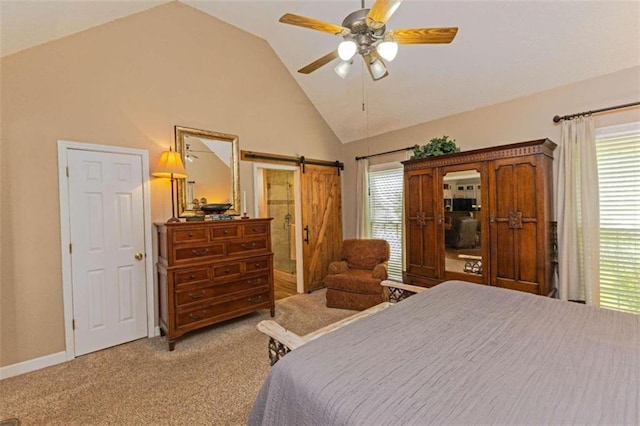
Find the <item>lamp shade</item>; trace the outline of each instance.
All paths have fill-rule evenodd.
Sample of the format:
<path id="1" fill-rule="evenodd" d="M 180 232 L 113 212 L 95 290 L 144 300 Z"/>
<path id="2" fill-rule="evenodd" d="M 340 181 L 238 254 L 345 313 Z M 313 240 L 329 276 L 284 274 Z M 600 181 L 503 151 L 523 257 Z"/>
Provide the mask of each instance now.
<path id="1" fill-rule="evenodd" d="M 152 174 L 154 177 L 177 178 L 186 178 L 187 176 L 180 154 L 177 152 L 169 150 L 170 151 L 163 151 L 156 167 Z"/>
<path id="2" fill-rule="evenodd" d="M 355 42 L 351 40 L 345 40 L 340 43 L 338 47 L 338 54 L 340 58 L 344 61 L 349 61 L 355 55 L 357 50 L 357 46 Z"/>
<path id="3" fill-rule="evenodd" d="M 337 74 L 342 78 L 345 79 L 349 73 L 350 70 L 352 65 L 353 61 L 341 61 L 334 69 Z"/>
<path id="4" fill-rule="evenodd" d="M 372 75 L 374 79 L 378 79 L 382 77 L 387 71 L 385 65 L 380 61 L 376 59 L 370 63 L 370 67 Z"/>
<path id="5" fill-rule="evenodd" d="M 396 56 L 398 52 L 398 44 L 393 41 L 384 41 L 377 45 L 376 50 L 380 56 L 388 61 L 392 61 Z"/>

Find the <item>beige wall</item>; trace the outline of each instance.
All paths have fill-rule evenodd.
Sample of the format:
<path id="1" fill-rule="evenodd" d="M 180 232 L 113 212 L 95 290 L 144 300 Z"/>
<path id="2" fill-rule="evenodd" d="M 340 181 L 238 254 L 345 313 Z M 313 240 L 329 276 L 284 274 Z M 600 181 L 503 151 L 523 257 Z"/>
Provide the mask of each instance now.
<path id="1" fill-rule="evenodd" d="M 345 145 L 343 155 L 345 159 L 344 186 L 344 194 L 355 193 L 356 184 L 355 177 L 356 164 L 355 157 L 398 149 L 415 145 L 424 145 L 433 137 L 447 135 L 454 139 L 462 151 L 544 138 L 548 138 L 557 143 L 560 141 L 560 125 L 553 123 L 552 118 L 556 115 L 564 115 L 634 102 L 640 100 L 640 66 L 630 69 L 487 107 L 447 117 Z M 635 108 L 594 115 L 597 127 L 633 121 L 640 121 L 640 108 Z M 343 207 L 344 219 L 343 223 L 345 239 L 355 236 L 355 197 L 345 197 Z M 373 157 L 371 162 L 397 161 L 400 155 Z"/>
<path id="2" fill-rule="evenodd" d="M 64 336 L 57 168 L 57 140 L 66 140 L 129 147 L 148 150 L 152 169 L 162 150 L 173 144 L 173 125 L 179 125 L 239 135 L 241 149 L 332 160 L 340 159 L 341 145 L 273 51 L 265 41 L 180 3 L 166 5 L 1 59 L 1 113 L 0 227 L 2 238 L 0 245 L 0 367 L 60 352 L 65 350 Z M 151 186 L 152 220 L 163 221 L 170 217 L 169 187 L 166 180 L 153 180 Z M 251 164 L 241 164 L 241 186 L 251 200 Z"/>

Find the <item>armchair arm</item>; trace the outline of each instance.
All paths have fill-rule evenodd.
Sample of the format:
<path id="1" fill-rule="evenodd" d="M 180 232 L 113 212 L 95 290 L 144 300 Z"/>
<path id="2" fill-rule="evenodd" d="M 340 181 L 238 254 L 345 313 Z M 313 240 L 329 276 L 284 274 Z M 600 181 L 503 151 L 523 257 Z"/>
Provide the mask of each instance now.
<path id="1" fill-rule="evenodd" d="M 329 264 L 328 271 L 329 274 L 338 274 L 346 272 L 349 269 L 346 261 L 335 261 L 337 262 L 332 262 Z"/>
<path id="2" fill-rule="evenodd" d="M 372 272 L 372 277 L 376 279 L 385 280 L 388 278 L 386 265 L 383 263 L 384 264 L 379 264 L 375 266 Z"/>

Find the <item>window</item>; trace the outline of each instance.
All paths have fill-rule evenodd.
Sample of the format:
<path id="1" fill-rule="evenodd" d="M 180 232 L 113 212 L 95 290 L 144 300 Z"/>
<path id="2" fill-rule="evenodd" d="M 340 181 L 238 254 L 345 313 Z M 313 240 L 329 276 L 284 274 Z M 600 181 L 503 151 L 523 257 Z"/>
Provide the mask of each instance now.
<path id="1" fill-rule="evenodd" d="M 596 138 L 600 199 L 600 307 L 640 314 L 640 122 L 629 125 L 601 128 L 597 130 Z"/>
<path id="2" fill-rule="evenodd" d="M 389 278 L 398 281 L 402 281 L 403 259 L 403 219 L 402 215 L 403 207 L 403 168 L 398 162 L 384 165 L 371 166 L 369 170 L 369 206 L 370 234 L 371 238 L 378 238 L 387 240 L 390 246 L 390 259 L 388 263 L 388 272 Z"/>

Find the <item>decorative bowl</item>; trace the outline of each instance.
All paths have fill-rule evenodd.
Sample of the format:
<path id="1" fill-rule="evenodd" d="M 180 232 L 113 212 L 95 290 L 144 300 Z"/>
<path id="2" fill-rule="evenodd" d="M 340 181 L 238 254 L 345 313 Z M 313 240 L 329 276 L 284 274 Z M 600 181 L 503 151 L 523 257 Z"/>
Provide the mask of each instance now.
<path id="1" fill-rule="evenodd" d="M 232 204 L 228 203 L 221 203 L 217 204 L 205 204 L 200 206 L 200 209 L 206 213 L 207 214 L 222 214 L 228 210 L 230 207 L 231 209 Z"/>

